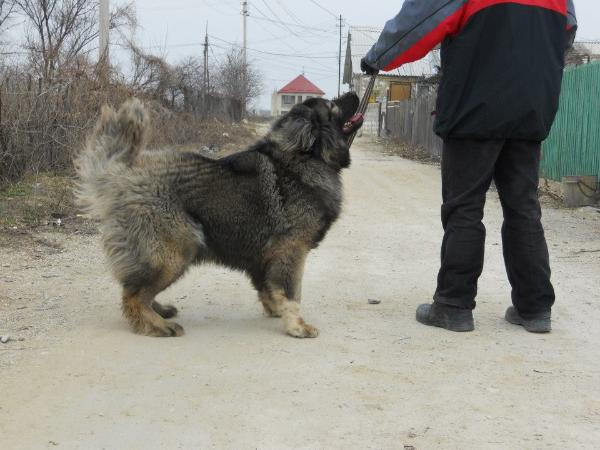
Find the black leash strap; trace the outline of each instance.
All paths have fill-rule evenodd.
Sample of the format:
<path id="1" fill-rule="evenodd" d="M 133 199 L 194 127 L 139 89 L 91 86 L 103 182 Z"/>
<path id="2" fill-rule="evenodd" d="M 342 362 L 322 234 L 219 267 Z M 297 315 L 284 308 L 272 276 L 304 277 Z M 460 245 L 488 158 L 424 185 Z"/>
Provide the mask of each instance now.
<path id="1" fill-rule="evenodd" d="M 368 107 L 370 98 L 372 94 L 377 76 L 377 74 L 373 74 L 371 78 L 359 105 L 358 109 L 356 113 L 364 116 Z M 358 130 L 356 130 L 349 136 L 348 141 L 348 147 L 351 147 Z"/>

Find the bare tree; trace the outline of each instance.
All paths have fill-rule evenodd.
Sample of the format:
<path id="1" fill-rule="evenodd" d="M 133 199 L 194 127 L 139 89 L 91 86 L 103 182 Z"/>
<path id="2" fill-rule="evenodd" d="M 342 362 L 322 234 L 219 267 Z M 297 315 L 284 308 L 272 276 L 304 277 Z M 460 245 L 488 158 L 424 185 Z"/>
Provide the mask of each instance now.
<path id="1" fill-rule="evenodd" d="M 14 0 L 20 12 L 26 17 L 29 27 L 26 42 L 26 47 L 30 54 L 31 63 L 41 77 L 47 80 L 53 79 L 59 69 L 67 67 L 81 56 L 86 56 L 93 48 L 92 44 L 98 37 L 98 0 Z M 128 4 L 111 13 L 111 29 L 135 24 L 135 13 L 132 5 Z"/>
<path id="2" fill-rule="evenodd" d="M 203 77 L 203 66 L 199 58 L 189 57 L 174 65 L 167 63 L 165 57 L 151 54 L 146 52 L 130 41 L 127 46 L 131 56 L 131 76 L 129 83 L 137 92 L 161 102 L 164 106 L 176 111 L 199 112 L 202 107 L 202 99 L 204 82 Z"/>
<path id="3" fill-rule="evenodd" d="M 163 57 L 151 54 L 146 52 L 132 42 L 128 42 L 127 47 L 131 55 L 131 76 L 129 83 L 137 93 L 142 93 L 157 100 L 163 98 L 168 87 L 171 83 L 172 71 L 170 67 Z"/>
<path id="4" fill-rule="evenodd" d="M 217 77 L 216 82 L 218 89 L 223 96 L 234 98 L 246 105 L 261 94 L 262 88 L 261 74 L 250 64 L 245 64 L 242 49 L 233 48 L 226 56 L 225 60 L 218 69 L 219 73 Z"/>
<path id="5" fill-rule="evenodd" d="M 15 8 L 15 4 L 13 0 L 0 0 L 0 36 L 1 36 L 5 26 L 8 24 L 8 21 L 11 17 L 13 13 Z"/>
<path id="6" fill-rule="evenodd" d="M 203 93 L 204 81 L 203 64 L 200 58 L 188 57 L 182 61 L 173 68 L 172 87 L 175 95 L 174 98 L 184 110 L 188 112 L 193 111 L 197 111 L 201 106 L 202 97 Z M 176 106 L 175 101 L 172 106 Z"/>

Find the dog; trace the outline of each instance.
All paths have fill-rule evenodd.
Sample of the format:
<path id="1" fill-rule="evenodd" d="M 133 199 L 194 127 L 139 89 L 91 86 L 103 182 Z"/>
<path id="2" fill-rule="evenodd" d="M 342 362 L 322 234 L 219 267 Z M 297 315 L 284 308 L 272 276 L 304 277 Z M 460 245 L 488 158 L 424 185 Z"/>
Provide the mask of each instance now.
<path id="1" fill-rule="evenodd" d="M 342 202 L 341 170 L 350 166 L 347 126 L 359 105 L 359 99 L 353 92 L 332 101 L 319 98 L 308 99 L 277 120 L 266 136 L 244 151 L 221 159 L 209 159 L 197 151 L 171 149 L 147 150 L 144 145 L 149 126 L 148 114 L 139 100 L 129 100 L 118 111 L 105 107 L 94 131 L 75 162 L 78 177 L 76 195 L 79 205 L 100 223 L 103 246 L 113 273 L 122 287 L 122 312 L 137 334 L 160 337 L 181 336 L 184 331 L 180 325 L 170 320 L 177 315 L 177 308 L 157 303 L 155 297 L 182 276 L 191 265 L 207 262 L 219 264 L 247 273 L 268 316 L 282 317 L 286 333 L 297 338 L 315 338 L 320 331 L 304 321 L 300 314 L 301 285 L 304 263 L 309 251 L 317 247 L 340 214 Z"/>

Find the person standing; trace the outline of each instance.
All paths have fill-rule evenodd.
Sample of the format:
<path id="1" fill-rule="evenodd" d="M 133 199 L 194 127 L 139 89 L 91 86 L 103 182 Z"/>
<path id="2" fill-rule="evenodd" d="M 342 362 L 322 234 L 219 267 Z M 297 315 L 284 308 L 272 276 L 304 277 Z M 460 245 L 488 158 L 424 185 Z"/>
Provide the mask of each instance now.
<path id="1" fill-rule="evenodd" d="M 441 212 L 444 236 L 441 248 L 441 263 L 433 302 L 418 306 L 416 318 L 421 323 L 454 331 L 470 331 L 474 329 L 473 310 L 476 304 L 477 284 L 483 268 L 486 230 L 482 222 L 486 193 L 494 180 L 503 209 L 502 242 L 507 275 L 512 288 L 512 305 L 506 312 L 505 319 L 532 332 L 549 332 L 551 328 L 551 309 L 555 301 L 547 246 L 542 225 L 538 192 L 541 143 L 549 134 L 559 103 L 565 52 L 573 43 L 577 26 L 573 0 L 406 0 L 397 16 L 386 23 L 382 34 L 361 62 L 361 69 L 368 74 L 391 70 L 423 57 L 440 43 L 442 76 L 438 92 L 434 130 L 443 140 L 442 169 L 442 204 Z"/>

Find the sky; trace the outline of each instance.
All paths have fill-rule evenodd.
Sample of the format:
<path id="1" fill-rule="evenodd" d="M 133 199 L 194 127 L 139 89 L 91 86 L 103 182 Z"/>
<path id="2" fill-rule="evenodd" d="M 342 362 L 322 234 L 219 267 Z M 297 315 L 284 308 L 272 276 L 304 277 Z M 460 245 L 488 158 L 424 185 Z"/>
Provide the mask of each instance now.
<path id="1" fill-rule="evenodd" d="M 337 95 L 338 80 L 339 14 L 343 17 L 343 35 L 344 41 L 349 25 L 383 27 L 385 21 L 396 15 L 402 6 L 402 0 L 375 0 L 370 2 L 351 0 L 249 0 L 248 37 L 249 59 L 262 74 L 264 81 L 264 92 L 258 102 L 259 108 L 269 109 L 271 93 L 282 87 L 302 72 L 330 97 Z M 220 61 L 230 43 L 241 44 L 243 39 L 241 8 L 239 0 L 137 0 L 136 5 L 140 27 L 137 36 L 141 44 L 164 51 L 171 62 L 188 56 L 203 54 L 201 45 L 207 23 L 211 48 L 210 57 Z M 600 40 L 600 2 L 596 0 L 575 0 L 579 23 L 578 39 Z M 341 48 L 345 54 L 345 40 Z"/>
<path id="2" fill-rule="evenodd" d="M 269 109 L 271 94 L 303 72 L 330 97 L 337 95 L 338 79 L 339 15 L 343 17 L 343 37 L 342 54 L 345 54 L 345 38 L 349 25 L 383 27 L 385 21 L 396 15 L 402 6 L 403 0 L 373 0 L 369 2 L 352 0 L 248 0 L 250 15 L 248 19 L 248 58 L 263 75 L 263 94 L 258 101 L 258 108 Z M 207 24 L 211 47 L 209 58 L 219 62 L 232 44 L 241 45 L 243 34 L 242 27 L 241 4 L 240 0 L 134 0 L 140 25 L 135 36 L 139 45 L 165 56 L 173 63 L 190 56 L 202 56 L 202 45 Z M 600 40 L 600 2 L 596 0 L 575 0 L 579 24 L 578 40 Z M 128 0 L 111 0 L 113 4 L 123 3 Z"/>
<path id="3" fill-rule="evenodd" d="M 350 6 L 353 1 L 267 0 L 249 0 L 248 35 L 248 58 L 263 76 L 263 94 L 257 103 L 259 108 L 270 109 L 271 94 L 302 73 L 331 97 L 337 95 L 338 80 L 339 14 L 343 17 L 343 34 L 342 57 L 345 53 L 345 40 L 349 24 L 381 26 L 385 20 L 398 12 L 400 3 L 396 1 L 377 1 L 381 5 L 376 9 L 362 7 L 360 11 Z M 201 55 L 204 33 L 207 22 L 211 48 L 210 57 L 217 61 L 221 60 L 231 43 L 241 45 L 243 38 L 240 0 L 170 0 L 168 7 L 163 0 L 137 0 L 136 5 L 140 27 L 136 36 L 142 44 L 166 52 L 169 60 L 175 61 L 190 55 Z"/>

